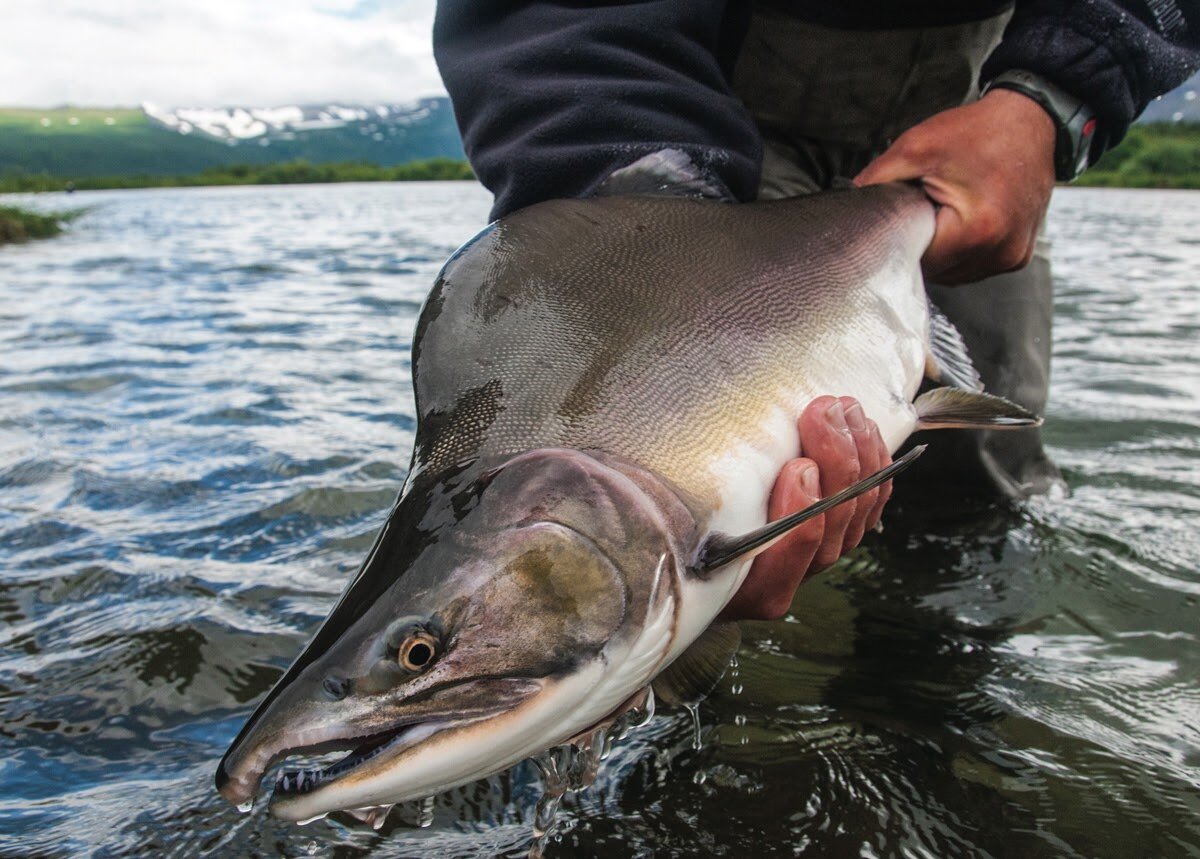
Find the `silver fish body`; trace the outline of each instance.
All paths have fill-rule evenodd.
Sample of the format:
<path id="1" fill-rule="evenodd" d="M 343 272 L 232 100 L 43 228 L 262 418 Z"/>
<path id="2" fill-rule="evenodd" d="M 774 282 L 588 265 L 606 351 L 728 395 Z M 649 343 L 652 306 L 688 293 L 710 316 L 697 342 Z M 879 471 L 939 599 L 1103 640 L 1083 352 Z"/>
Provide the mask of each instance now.
<path id="1" fill-rule="evenodd" d="M 220 764 L 217 786 L 235 804 L 249 800 L 269 766 L 286 756 L 335 748 L 351 754 L 334 766 L 285 774 L 277 784 L 271 811 L 290 820 L 418 798 L 495 772 L 588 730 L 645 688 L 700 637 L 742 582 L 752 555 L 706 571 L 697 560 L 713 535 L 743 534 L 765 524 L 769 491 L 781 466 L 798 452 L 797 418 L 810 399 L 828 393 L 857 396 L 894 449 L 918 424 L 912 401 L 926 369 L 930 321 L 918 262 L 933 233 L 933 209 L 919 189 L 896 185 L 834 192 L 801 199 L 740 205 L 660 196 L 618 196 L 538 204 L 491 225 L 448 260 L 421 314 L 412 354 L 419 423 L 409 478 L 373 550 L 312 642 L 258 708 Z"/>

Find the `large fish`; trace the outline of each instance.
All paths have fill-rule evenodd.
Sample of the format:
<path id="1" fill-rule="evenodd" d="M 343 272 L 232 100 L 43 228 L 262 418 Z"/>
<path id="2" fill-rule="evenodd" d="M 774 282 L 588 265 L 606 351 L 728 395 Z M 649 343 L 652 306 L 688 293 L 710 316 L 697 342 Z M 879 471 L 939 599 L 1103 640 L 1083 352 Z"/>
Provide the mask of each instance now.
<path id="1" fill-rule="evenodd" d="M 472 239 L 446 263 L 420 315 L 412 353 L 419 423 L 410 474 L 367 560 L 313 639 L 248 721 L 219 765 L 217 787 L 240 806 L 252 800 L 267 769 L 284 757 L 342 750 L 350 754 L 329 767 L 285 772 L 276 781 L 270 811 L 292 821 L 419 798 L 490 775 L 605 723 L 652 684 L 674 702 L 711 690 L 725 665 L 733 638 L 714 620 L 739 587 L 755 554 L 794 521 L 771 529 L 766 521 L 768 495 L 781 466 L 798 453 L 797 418 L 809 400 L 827 393 L 855 395 L 893 450 L 918 426 L 1031 425 L 1037 419 L 1010 403 L 981 394 L 954 330 L 927 303 L 918 263 L 934 231 L 934 208 L 914 186 L 888 185 L 743 206 L 696 198 L 714 194 L 679 155 L 665 152 L 617 173 L 595 199 L 544 202 L 503 218 Z M 914 397 L 929 370 L 955 385 Z"/>

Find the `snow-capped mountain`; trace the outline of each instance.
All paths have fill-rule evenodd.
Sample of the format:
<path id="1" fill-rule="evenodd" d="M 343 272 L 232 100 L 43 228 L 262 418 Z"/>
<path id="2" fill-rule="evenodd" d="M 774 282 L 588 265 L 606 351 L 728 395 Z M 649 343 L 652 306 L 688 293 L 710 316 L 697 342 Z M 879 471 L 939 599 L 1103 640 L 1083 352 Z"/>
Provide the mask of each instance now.
<path id="1" fill-rule="evenodd" d="M 381 142 L 398 131 L 429 120 L 437 112 L 450 110 L 446 98 L 424 98 L 411 103 L 359 105 L 350 104 L 298 105 L 271 107 L 183 108 L 166 109 L 150 103 L 142 104 L 143 112 L 152 123 L 184 135 L 194 134 L 232 143 L 250 140 L 295 140 L 297 134 L 354 127 L 362 134 Z"/>

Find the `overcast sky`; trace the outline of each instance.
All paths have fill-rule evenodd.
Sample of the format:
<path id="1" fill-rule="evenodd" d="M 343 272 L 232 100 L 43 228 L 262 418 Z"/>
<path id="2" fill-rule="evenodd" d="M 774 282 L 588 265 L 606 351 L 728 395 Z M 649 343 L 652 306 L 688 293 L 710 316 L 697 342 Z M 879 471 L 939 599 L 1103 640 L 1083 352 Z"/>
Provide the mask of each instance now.
<path id="1" fill-rule="evenodd" d="M 0 106 L 53 106 L 66 103 L 84 106 L 135 106 L 146 100 L 165 106 L 275 105 L 302 102 L 396 102 L 444 92 L 431 54 L 430 37 L 435 0 L 102 0 L 3 0 L 3 23 L 0 27 Z"/>

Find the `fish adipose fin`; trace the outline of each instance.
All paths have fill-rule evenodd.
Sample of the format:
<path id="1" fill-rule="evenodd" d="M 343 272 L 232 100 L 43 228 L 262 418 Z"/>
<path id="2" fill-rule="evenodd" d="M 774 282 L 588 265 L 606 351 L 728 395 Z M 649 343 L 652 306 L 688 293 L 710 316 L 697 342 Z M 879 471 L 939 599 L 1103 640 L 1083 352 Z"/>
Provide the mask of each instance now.
<path id="1" fill-rule="evenodd" d="M 1015 429 L 1041 426 L 1042 419 L 1020 406 L 1000 397 L 979 392 L 967 391 L 956 388 L 941 387 L 920 395 L 914 402 L 918 417 L 918 430 L 950 428 L 986 429 Z"/>
<path id="2" fill-rule="evenodd" d="M 656 698 L 670 705 L 676 706 L 697 704 L 709 695 L 723 676 L 740 643 L 740 631 L 736 622 L 727 621 L 712 624 L 673 662 L 653 680 L 652 687 Z"/>
<path id="3" fill-rule="evenodd" d="M 936 306 L 932 301 L 927 299 L 930 324 L 926 374 L 930 378 L 945 385 L 980 393 L 984 387 L 981 379 L 971 360 L 962 336 L 955 326 Z"/>
<path id="4" fill-rule="evenodd" d="M 649 194 L 711 199 L 729 201 L 733 199 L 732 195 L 720 180 L 697 166 L 685 151 L 674 149 L 664 149 L 643 157 L 629 165 L 613 172 L 596 189 L 595 196 L 604 196 L 634 194 Z"/>
<path id="5" fill-rule="evenodd" d="M 702 573 L 716 569 L 752 551 L 764 549 L 791 530 L 809 519 L 858 496 L 885 482 L 907 467 L 925 451 L 926 445 L 919 445 L 897 459 L 893 463 L 870 476 L 804 509 L 744 535 L 733 537 L 721 534 L 713 534 L 701 547 L 694 570 Z"/>

